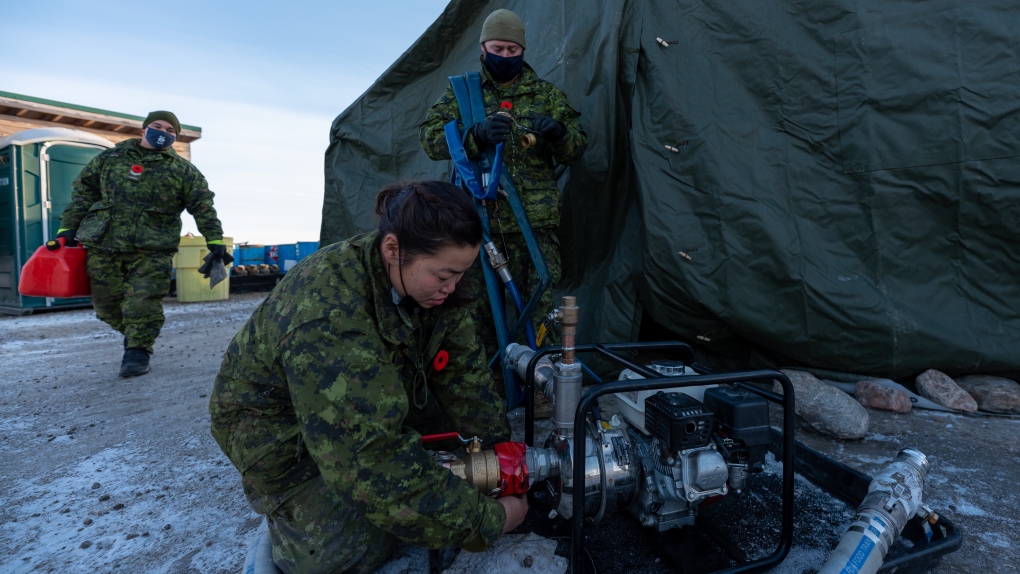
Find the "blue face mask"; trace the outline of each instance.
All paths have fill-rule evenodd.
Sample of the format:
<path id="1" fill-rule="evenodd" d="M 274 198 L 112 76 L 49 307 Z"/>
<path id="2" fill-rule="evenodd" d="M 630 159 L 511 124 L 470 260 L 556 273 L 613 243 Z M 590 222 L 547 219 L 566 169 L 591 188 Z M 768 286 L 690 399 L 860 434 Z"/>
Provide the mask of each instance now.
<path id="1" fill-rule="evenodd" d="M 148 127 L 145 132 L 145 140 L 155 149 L 161 150 L 169 148 L 175 141 L 176 137 L 166 132 L 160 131 L 154 128 Z"/>
<path id="2" fill-rule="evenodd" d="M 514 57 L 502 57 L 486 52 L 484 56 L 484 63 L 486 67 L 495 80 L 499 82 L 506 82 L 516 78 L 519 74 L 523 66 L 523 53 Z"/>

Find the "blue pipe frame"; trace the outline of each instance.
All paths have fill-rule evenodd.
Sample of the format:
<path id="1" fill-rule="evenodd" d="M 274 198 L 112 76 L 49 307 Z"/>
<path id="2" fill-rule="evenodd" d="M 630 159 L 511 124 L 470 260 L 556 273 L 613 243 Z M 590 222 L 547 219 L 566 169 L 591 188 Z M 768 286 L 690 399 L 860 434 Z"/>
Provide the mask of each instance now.
<path id="1" fill-rule="evenodd" d="M 497 199 L 497 188 L 501 185 L 520 228 L 540 281 L 526 304 L 513 279 L 501 284 L 482 246 L 480 251 L 484 277 L 497 334 L 499 349 L 489 363 L 491 368 L 498 359 L 502 368 L 508 411 L 523 403 L 524 394 L 515 372 L 507 365 L 505 353 L 510 342 L 518 340 L 524 331 L 530 348 L 537 350 L 534 328 L 531 321 L 541 297 L 551 285 L 551 275 L 517 190 L 509 174 L 502 167 L 503 143 L 486 149 L 479 160 L 470 160 L 463 144 L 471 128 L 485 119 L 486 115 L 483 101 L 480 77 L 477 72 L 470 72 L 462 76 L 451 76 L 449 80 L 458 102 L 462 122 L 453 120 L 444 127 L 446 139 L 454 167 L 453 180 L 472 194 L 483 226 L 483 240 L 486 244 L 492 241 L 486 201 Z M 501 287 L 507 289 L 518 311 L 518 319 L 511 330 L 507 324 L 505 304 Z M 484 182 L 483 173 L 489 175 L 489 181 Z"/>

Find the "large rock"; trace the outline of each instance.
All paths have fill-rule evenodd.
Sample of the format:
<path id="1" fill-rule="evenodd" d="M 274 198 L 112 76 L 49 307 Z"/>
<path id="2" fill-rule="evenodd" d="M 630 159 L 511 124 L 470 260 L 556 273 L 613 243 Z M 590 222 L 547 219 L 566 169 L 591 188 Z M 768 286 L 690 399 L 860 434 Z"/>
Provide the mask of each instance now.
<path id="1" fill-rule="evenodd" d="M 965 412 L 976 412 L 978 408 L 977 402 L 949 376 L 935 369 L 929 369 L 916 377 L 915 381 L 920 395 L 946 407 Z"/>
<path id="2" fill-rule="evenodd" d="M 885 386 L 878 382 L 864 379 L 856 384 L 854 393 L 859 403 L 864 407 L 901 413 L 905 413 L 911 410 L 912 404 L 909 396 L 902 390 Z"/>
<path id="3" fill-rule="evenodd" d="M 974 398 L 981 410 L 995 413 L 1020 414 L 1020 384 L 1010 379 L 986 375 L 967 375 L 956 380 L 957 384 L 965 391 Z"/>
<path id="4" fill-rule="evenodd" d="M 793 383 L 796 414 L 812 429 L 822 434 L 841 439 L 861 439 L 866 435 L 869 425 L 868 411 L 851 396 L 832 386 L 825 384 L 809 373 L 791 370 L 781 370 Z M 777 380 L 773 388 L 774 392 L 783 393 L 782 387 Z"/>

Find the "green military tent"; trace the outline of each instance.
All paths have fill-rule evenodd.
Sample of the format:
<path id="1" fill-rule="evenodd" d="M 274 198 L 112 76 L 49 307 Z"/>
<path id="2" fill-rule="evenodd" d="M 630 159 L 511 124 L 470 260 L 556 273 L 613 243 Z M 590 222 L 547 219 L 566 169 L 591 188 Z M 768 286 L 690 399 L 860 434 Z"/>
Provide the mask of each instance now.
<path id="1" fill-rule="evenodd" d="M 1020 3 L 1015 0 L 734 0 L 729 2 L 634 0 L 509 0 L 505 2 L 454 0 L 432 26 L 333 124 L 325 164 L 326 182 L 321 239 L 324 245 L 373 226 L 372 200 L 377 189 L 396 180 L 448 178 L 449 163 L 430 161 L 419 147 L 416 127 L 452 75 L 478 69 L 478 38 L 483 18 L 497 7 L 515 10 L 528 26 L 526 59 L 541 76 L 561 87 L 579 110 L 591 145 L 581 162 L 561 172 L 563 278 L 555 293 L 577 295 L 581 306 L 583 343 L 678 337 L 696 346 L 706 361 L 717 366 L 795 365 L 900 378 L 934 367 L 949 373 L 1020 374 L 1020 135 Z"/>

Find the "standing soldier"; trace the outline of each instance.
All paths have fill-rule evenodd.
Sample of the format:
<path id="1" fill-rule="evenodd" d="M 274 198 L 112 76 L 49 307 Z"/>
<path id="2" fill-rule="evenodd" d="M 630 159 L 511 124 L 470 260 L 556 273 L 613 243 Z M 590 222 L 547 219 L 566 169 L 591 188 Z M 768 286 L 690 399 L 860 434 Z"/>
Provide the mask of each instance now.
<path id="1" fill-rule="evenodd" d="M 554 284 L 559 280 L 561 268 L 557 231 L 560 220 L 560 193 L 556 185 L 554 169 L 556 164 L 570 165 L 577 161 L 587 148 L 587 137 L 580 124 L 580 114 L 572 108 L 563 92 L 552 84 L 541 79 L 523 58 L 526 45 L 524 24 L 518 16 L 509 10 L 501 9 L 493 12 L 484 21 L 480 37 L 482 89 L 487 118 L 470 128 L 463 143 L 469 157 L 476 158 L 488 147 L 505 141 L 503 161 L 524 205 L 527 216 L 543 254 Z M 500 197 L 488 206 L 493 239 L 508 258 L 511 272 L 527 301 L 535 290 L 539 280 L 520 228 L 506 198 Z M 444 133 L 444 125 L 460 118 L 458 103 L 452 87 L 448 87 L 420 124 L 420 143 L 432 160 L 451 159 Z M 486 297 L 482 297 L 483 336 L 490 355 L 496 351 L 496 338 Z M 542 316 L 552 310 L 552 292 L 547 290 L 540 299 L 535 325 L 537 329 Z M 534 144 L 524 148 L 519 137 L 529 132 L 539 136 Z M 511 104 L 512 117 L 499 113 L 504 102 Z"/>
<path id="2" fill-rule="evenodd" d="M 58 237 L 64 237 L 68 245 L 83 244 L 88 247 L 87 268 L 96 316 L 124 335 L 124 354 L 120 371 L 121 378 L 147 374 L 154 343 L 165 320 L 161 300 L 169 291 L 173 255 L 178 249 L 182 224 L 180 214 L 185 208 L 193 216 L 215 259 L 233 261 L 226 251 L 221 227 L 206 180 L 196 167 L 176 153 L 172 147 L 181 125 L 173 112 L 153 111 L 143 121 L 143 137 L 125 140 L 94 158 L 83 170 L 73 185 L 72 197 L 62 216 Z"/>

